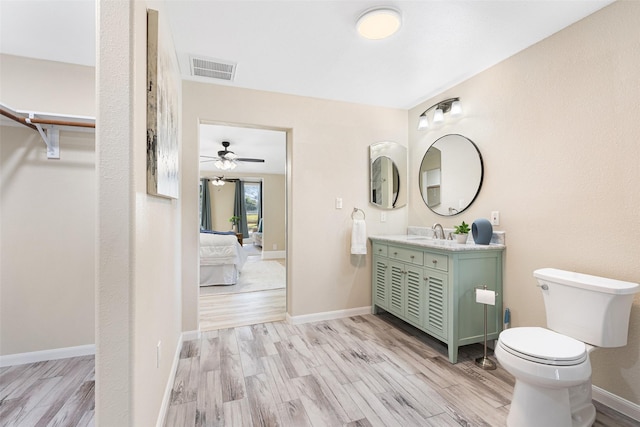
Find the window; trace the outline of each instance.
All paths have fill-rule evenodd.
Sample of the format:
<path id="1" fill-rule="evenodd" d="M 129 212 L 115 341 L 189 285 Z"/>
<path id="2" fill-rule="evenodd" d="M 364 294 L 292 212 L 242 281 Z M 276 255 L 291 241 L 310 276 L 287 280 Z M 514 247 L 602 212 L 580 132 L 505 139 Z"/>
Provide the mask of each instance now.
<path id="1" fill-rule="evenodd" d="M 247 228 L 250 234 L 257 228 L 259 220 L 262 216 L 262 182 L 256 182 L 244 181 L 244 192 L 246 211 L 246 218 Z"/>

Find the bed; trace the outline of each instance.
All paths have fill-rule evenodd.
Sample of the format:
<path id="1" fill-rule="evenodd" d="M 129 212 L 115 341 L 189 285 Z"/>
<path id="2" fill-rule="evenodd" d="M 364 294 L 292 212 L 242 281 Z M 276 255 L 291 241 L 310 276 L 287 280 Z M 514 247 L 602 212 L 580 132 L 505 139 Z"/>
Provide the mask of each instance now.
<path id="1" fill-rule="evenodd" d="M 205 232 L 200 232 L 200 286 L 221 285 L 232 285 L 236 283 L 240 272 L 245 262 L 247 257 L 237 239 L 235 233 L 229 234 L 224 234 Z"/>

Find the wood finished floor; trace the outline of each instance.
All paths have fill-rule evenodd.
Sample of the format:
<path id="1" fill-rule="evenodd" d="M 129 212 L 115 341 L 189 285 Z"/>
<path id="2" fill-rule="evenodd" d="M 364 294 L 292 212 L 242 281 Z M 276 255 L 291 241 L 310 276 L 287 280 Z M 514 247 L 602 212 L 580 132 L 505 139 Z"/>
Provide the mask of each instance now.
<path id="1" fill-rule="evenodd" d="M 514 382 L 513 377 L 500 367 L 494 371 L 483 371 L 472 361 L 483 353 L 480 345 L 461 347 L 459 363 L 453 365 L 448 362 L 446 348 L 436 341 L 388 315 L 366 315 L 343 319 L 297 325 L 275 322 L 204 332 L 199 340 L 185 342 L 182 349 L 165 423 L 166 427 L 187 426 L 349 426 L 505 426 Z M 607 408 L 597 405 L 596 427 L 639 426 L 635 422 Z"/>
<path id="2" fill-rule="evenodd" d="M 270 290 L 239 293 L 221 294 L 211 294 L 201 293 L 199 297 L 199 307 L 200 331 L 206 331 L 284 320 L 286 316 L 286 288 Z M 285 259 L 274 259 L 279 263 L 286 267 Z"/>
<path id="3" fill-rule="evenodd" d="M 94 416 L 95 364 L 93 356 L 80 357 L 48 361 L 0 368 L 0 426 L 7 427 L 90 426 L 94 426 Z"/>

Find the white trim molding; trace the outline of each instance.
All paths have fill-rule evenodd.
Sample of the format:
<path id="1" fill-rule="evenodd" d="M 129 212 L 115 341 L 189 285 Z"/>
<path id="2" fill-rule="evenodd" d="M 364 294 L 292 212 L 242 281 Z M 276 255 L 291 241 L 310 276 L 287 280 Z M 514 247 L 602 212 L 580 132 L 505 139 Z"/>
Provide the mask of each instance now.
<path id="1" fill-rule="evenodd" d="M 287 313 L 286 319 L 288 323 L 295 325 L 312 322 L 336 319 L 362 315 L 371 313 L 371 305 L 363 307 L 348 309 L 325 312 L 296 316 L 291 316 Z"/>
<path id="2" fill-rule="evenodd" d="M 182 347 L 184 342 L 196 339 L 199 339 L 201 334 L 199 330 L 197 331 L 188 331 L 182 332 L 176 346 L 176 349 L 168 380 L 166 386 L 158 416 L 156 427 L 163 427 L 165 424 L 167 414 L 170 402 L 172 389 L 174 384 Z"/>
<path id="3" fill-rule="evenodd" d="M 91 355 L 95 355 L 96 351 L 96 347 L 95 344 L 61 348 L 23 353 L 0 356 L 0 367 L 26 364 L 52 360 Z"/>
<path id="4" fill-rule="evenodd" d="M 635 420 L 640 422 L 640 405 L 634 403 L 594 385 L 592 385 L 592 399 Z"/>

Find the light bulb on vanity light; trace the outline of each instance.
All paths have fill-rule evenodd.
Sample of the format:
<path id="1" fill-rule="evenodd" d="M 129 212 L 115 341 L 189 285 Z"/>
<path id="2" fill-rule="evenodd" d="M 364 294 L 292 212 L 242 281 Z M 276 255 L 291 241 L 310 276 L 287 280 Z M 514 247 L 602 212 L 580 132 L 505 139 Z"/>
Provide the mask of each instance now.
<path id="1" fill-rule="evenodd" d="M 457 117 L 461 115 L 462 113 L 462 108 L 461 103 L 458 99 L 451 104 L 451 108 L 450 115 L 453 117 Z"/>
<path id="2" fill-rule="evenodd" d="M 428 128 L 429 126 L 429 122 L 428 117 L 424 114 L 419 117 L 418 126 L 418 130 L 423 130 Z"/>
<path id="3" fill-rule="evenodd" d="M 438 123 L 442 123 L 444 120 L 444 113 L 442 109 L 438 108 L 437 108 L 434 113 L 433 122 L 434 124 Z"/>

